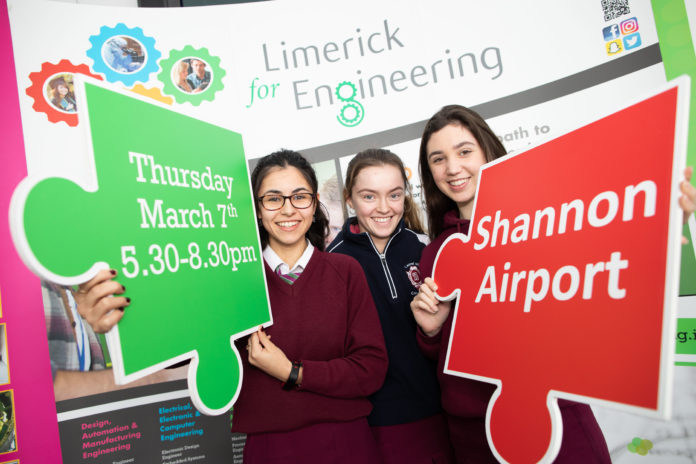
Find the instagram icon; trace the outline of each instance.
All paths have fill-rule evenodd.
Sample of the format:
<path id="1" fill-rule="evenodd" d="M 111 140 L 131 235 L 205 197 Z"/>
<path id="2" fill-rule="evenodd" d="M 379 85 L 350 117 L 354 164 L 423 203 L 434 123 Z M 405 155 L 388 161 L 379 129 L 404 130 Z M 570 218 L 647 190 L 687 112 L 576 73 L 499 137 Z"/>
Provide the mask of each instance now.
<path id="1" fill-rule="evenodd" d="M 635 32 L 639 29 L 637 19 L 635 17 L 622 21 L 620 24 L 621 33 L 624 35 L 630 34 Z"/>

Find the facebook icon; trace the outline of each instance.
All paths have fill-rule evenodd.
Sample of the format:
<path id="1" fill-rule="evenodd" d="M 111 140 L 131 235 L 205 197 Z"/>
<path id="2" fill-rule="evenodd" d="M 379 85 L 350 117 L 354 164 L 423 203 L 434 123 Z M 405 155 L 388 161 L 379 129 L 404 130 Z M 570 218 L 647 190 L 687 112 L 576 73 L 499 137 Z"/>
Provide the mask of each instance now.
<path id="1" fill-rule="evenodd" d="M 603 32 L 604 40 L 608 41 L 616 39 L 620 37 L 620 30 L 618 24 L 614 24 L 603 28 Z"/>

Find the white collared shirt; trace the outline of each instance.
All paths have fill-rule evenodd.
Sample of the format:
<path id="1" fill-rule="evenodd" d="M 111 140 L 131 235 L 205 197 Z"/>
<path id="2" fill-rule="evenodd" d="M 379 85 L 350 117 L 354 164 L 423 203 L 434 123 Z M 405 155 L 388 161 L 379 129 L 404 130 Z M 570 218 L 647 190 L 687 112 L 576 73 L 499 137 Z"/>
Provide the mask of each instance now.
<path id="1" fill-rule="evenodd" d="M 277 272 L 278 266 L 280 266 L 280 272 L 283 274 L 287 274 L 291 272 L 298 274 L 302 272 L 307 265 L 314 251 L 314 246 L 307 239 L 307 247 L 291 270 L 289 264 L 285 263 L 269 245 L 266 246 L 263 251 L 263 255 L 264 259 L 271 269 Z"/>

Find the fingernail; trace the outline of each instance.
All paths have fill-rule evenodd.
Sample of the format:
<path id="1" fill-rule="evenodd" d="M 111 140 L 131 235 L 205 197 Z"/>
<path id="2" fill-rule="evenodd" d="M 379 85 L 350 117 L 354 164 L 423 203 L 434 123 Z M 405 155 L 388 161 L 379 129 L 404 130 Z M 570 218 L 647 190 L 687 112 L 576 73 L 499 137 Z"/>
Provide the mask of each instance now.
<path id="1" fill-rule="evenodd" d="M 115 276 L 116 274 L 116 272 L 113 268 L 112 270 L 111 268 L 110 273 Z"/>
<path id="2" fill-rule="evenodd" d="M 121 285 L 122 289 L 122 292 L 125 292 L 126 288 L 125 286 Z"/>
<path id="3" fill-rule="evenodd" d="M 132 302 L 130 301 L 132 300 L 128 297 L 126 297 L 127 304 L 128 303 Z"/>
<path id="4" fill-rule="evenodd" d="M 117 308 L 119 311 L 123 312 L 125 308 L 124 307 L 121 307 Z"/>

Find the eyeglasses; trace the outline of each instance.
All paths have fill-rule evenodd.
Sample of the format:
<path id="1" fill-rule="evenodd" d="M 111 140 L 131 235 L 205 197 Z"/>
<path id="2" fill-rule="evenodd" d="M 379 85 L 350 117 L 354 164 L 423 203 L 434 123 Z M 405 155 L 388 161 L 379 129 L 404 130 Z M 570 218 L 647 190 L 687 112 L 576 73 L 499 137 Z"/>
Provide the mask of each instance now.
<path id="1" fill-rule="evenodd" d="M 258 200 L 264 208 L 269 211 L 275 211 L 281 209 L 284 205 L 286 200 L 289 199 L 292 206 L 298 209 L 305 209 L 309 207 L 313 204 L 316 194 L 301 192 L 287 196 L 276 194 L 269 194 L 259 197 Z"/>

